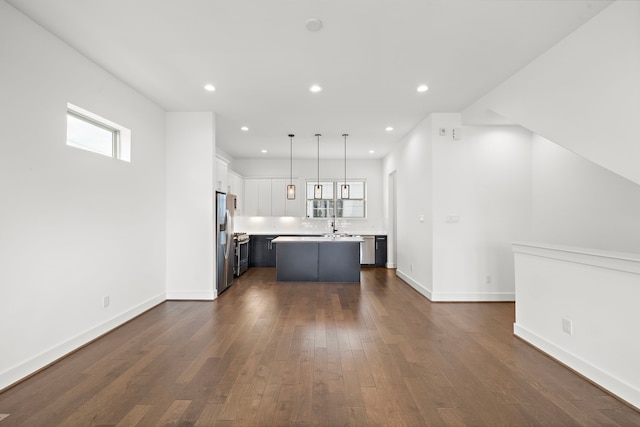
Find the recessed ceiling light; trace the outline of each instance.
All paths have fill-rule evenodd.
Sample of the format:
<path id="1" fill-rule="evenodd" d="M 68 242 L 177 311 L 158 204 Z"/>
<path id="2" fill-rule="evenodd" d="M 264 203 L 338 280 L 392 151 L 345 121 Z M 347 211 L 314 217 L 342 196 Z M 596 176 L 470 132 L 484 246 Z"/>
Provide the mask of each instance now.
<path id="1" fill-rule="evenodd" d="M 418 86 L 417 89 L 418 92 L 421 93 L 428 91 L 428 86 L 424 84 L 422 84 Z"/>
<path id="2" fill-rule="evenodd" d="M 375 150 L 369 150 L 369 154 L 375 154 Z"/>
<path id="3" fill-rule="evenodd" d="M 265 154 L 266 152 L 267 154 L 267 150 L 263 149 L 262 148 L 261 153 Z"/>
<path id="4" fill-rule="evenodd" d="M 241 132 L 242 131 L 246 132 L 250 129 L 246 126 L 242 126 L 241 128 Z"/>
<path id="5" fill-rule="evenodd" d="M 309 18 L 309 19 L 305 21 L 305 25 L 308 31 L 312 32 L 316 32 L 320 30 L 321 29 L 323 25 L 321 20 L 317 18 Z"/>
<path id="6" fill-rule="evenodd" d="M 204 89 L 210 92 L 212 92 L 216 90 L 214 86 L 211 84 L 206 84 L 204 87 Z"/>
<path id="7" fill-rule="evenodd" d="M 313 85 L 309 87 L 309 91 L 313 93 L 318 93 L 322 91 L 323 89 L 322 87 L 316 84 Z"/>
<path id="8" fill-rule="evenodd" d="M 394 128 L 393 127 L 389 126 L 384 129 L 388 132 L 390 132 L 394 130 Z"/>

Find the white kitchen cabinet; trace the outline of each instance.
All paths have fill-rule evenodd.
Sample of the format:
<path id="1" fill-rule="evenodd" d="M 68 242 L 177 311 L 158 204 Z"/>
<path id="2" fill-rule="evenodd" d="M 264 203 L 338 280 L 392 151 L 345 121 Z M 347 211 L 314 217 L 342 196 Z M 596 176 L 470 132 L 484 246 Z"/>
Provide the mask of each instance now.
<path id="1" fill-rule="evenodd" d="M 243 209 L 243 215 L 248 216 L 258 216 L 258 201 L 259 187 L 257 179 L 252 179 L 248 178 L 245 179 L 244 194 L 245 201 Z"/>
<path id="2" fill-rule="evenodd" d="M 302 209 L 301 194 L 305 194 L 299 185 L 300 179 L 294 179 L 293 182 L 296 187 L 296 200 L 287 200 L 286 195 L 286 187 L 290 179 L 280 178 L 245 178 L 244 183 L 244 206 L 242 214 L 246 216 L 287 216 L 302 217 Z"/>
<path id="3" fill-rule="evenodd" d="M 248 216 L 271 216 L 272 207 L 271 204 L 271 179 L 255 178 L 245 178 L 245 192 L 244 196 L 245 202 L 244 204 L 243 215 Z"/>
<path id="4" fill-rule="evenodd" d="M 271 205 L 272 209 L 271 214 L 273 216 L 286 216 L 285 204 L 286 198 L 286 179 L 271 179 Z"/>
<path id="5" fill-rule="evenodd" d="M 228 176 L 229 189 L 229 193 L 237 196 L 236 201 L 236 215 L 244 215 L 244 178 L 233 171 L 229 171 Z"/>
<path id="6" fill-rule="evenodd" d="M 216 190 L 223 192 L 228 192 L 228 162 L 220 158 L 216 157 L 216 170 L 215 177 L 216 175 L 215 186 Z"/>
<path id="7" fill-rule="evenodd" d="M 272 214 L 271 182 L 271 179 L 262 179 L 258 181 L 258 216 L 271 216 Z"/>

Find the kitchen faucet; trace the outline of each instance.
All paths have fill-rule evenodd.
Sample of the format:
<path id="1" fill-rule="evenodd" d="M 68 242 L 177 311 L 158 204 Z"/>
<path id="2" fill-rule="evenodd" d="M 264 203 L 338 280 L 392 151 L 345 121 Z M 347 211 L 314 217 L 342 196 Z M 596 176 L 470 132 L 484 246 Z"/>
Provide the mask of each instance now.
<path id="1" fill-rule="evenodd" d="M 333 216 L 333 221 L 331 222 L 332 232 L 334 234 L 338 231 L 337 227 L 337 223 L 335 213 Z"/>

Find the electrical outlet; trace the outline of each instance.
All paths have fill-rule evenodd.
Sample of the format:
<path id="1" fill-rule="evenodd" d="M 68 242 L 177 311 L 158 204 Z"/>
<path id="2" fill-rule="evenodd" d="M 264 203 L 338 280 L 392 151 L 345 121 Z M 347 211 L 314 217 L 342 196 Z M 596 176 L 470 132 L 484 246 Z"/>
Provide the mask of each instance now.
<path id="1" fill-rule="evenodd" d="M 562 328 L 563 332 L 568 333 L 566 334 L 572 335 L 572 322 L 571 320 L 566 318 L 562 318 Z"/>
<path id="2" fill-rule="evenodd" d="M 108 296 L 104 296 L 103 299 L 103 308 L 107 308 L 110 304 L 110 297 Z"/>
<path id="3" fill-rule="evenodd" d="M 485 283 L 488 284 L 490 284 L 492 281 L 492 276 L 488 275 L 487 275 L 485 279 Z"/>
<path id="4" fill-rule="evenodd" d="M 409 267 L 411 272 L 413 271 L 413 267 L 411 263 Z"/>

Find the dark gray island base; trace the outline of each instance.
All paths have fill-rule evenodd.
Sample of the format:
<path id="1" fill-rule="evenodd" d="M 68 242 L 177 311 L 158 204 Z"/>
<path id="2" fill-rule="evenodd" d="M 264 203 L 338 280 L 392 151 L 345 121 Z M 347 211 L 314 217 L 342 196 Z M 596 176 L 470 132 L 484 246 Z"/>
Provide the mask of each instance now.
<path id="1" fill-rule="evenodd" d="M 276 249 L 276 281 L 321 282 L 360 282 L 360 244 L 362 237 L 278 237 L 272 241 L 277 244 Z"/>

